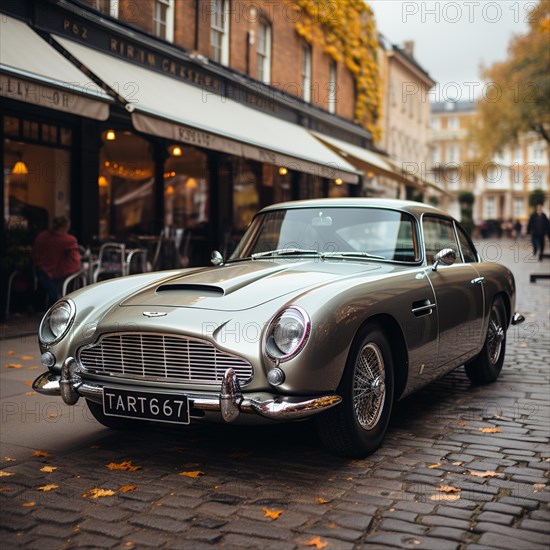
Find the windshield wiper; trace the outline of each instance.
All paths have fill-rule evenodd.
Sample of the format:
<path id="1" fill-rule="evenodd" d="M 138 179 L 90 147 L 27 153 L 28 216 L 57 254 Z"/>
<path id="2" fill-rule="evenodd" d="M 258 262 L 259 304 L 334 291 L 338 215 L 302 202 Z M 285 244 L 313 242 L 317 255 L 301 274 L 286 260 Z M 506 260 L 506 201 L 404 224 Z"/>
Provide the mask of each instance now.
<path id="1" fill-rule="evenodd" d="M 320 254 L 318 250 L 307 249 L 293 248 L 283 248 L 274 250 L 255 253 L 251 255 L 251 259 L 256 259 L 264 257 L 275 256 L 292 255 L 313 254 L 318 255 Z"/>
<path id="2" fill-rule="evenodd" d="M 356 258 L 377 259 L 383 260 L 387 259 L 383 256 L 376 255 L 365 252 L 357 251 L 351 251 L 347 252 L 326 252 L 320 255 L 322 259 L 336 257 L 349 257 Z"/>

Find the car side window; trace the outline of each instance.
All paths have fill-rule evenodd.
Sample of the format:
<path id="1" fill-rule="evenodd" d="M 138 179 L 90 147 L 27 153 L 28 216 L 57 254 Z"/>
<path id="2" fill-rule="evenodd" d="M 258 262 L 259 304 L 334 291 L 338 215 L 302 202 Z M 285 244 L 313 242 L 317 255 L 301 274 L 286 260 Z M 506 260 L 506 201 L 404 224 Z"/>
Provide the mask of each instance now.
<path id="1" fill-rule="evenodd" d="M 478 262 L 478 259 L 476 251 L 473 245 L 463 229 L 460 225 L 456 224 L 457 232 L 460 245 L 464 259 L 464 262 L 469 263 Z"/>
<path id="2" fill-rule="evenodd" d="M 458 245 L 456 239 L 452 221 L 450 220 L 433 216 L 424 216 L 422 221 L 427 264 L 432 264 L 435 260 L 437 253 L 446 248 L 450 248 L 457 254 L 457 263 L 461 261 Z"/>

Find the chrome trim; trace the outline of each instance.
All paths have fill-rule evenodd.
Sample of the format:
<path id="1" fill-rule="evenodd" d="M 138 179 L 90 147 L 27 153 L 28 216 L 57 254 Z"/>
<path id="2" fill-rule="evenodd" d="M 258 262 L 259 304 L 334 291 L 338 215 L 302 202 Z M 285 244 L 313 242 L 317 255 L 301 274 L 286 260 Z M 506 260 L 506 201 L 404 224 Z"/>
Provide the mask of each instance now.
<path id="1" fill-rule="evenodd" d="M 311 331 L 311 319 L 305 310 L 301 307 L 292 305 L 280 310 L 272 319 L 265 334 L 264 341 L 264 349 L 266 353 L 270 358 L 279 362 L 284 362 L 290 359 L 299 353 L 307 341 Z M 284 314 L 287 310 L 295 310 L 302 316 L 305 327 L 304 333 L 295 349 L 291 352 L 285 355 L 276 356 L 269 352 L 267 344 L 268 340 L 273 334 L 274 329 L 278 321 Z"/>
<path id="2" fill-rule="evenodd" d="M 475 278 L 471 280 L 471 284 L 481 284 L 485 281 L 485 277 L 481 276 L 476 278 Z"/>
<path id="3" fill-rule="evenodd" d="M 340 396 L 333 394 L 309 397 L 305 396 L 287 396 L 271 395 L 269 399 L 258 399 L 253 396 L 245 397 L 238 387 L 238 380 L 229 368 L 225 374 L 224 383 L 219 394 L 196 394 L 192 391 L 183 393 L 188 397 L 191 409 L 218 413 L 225 409 L 226 416 L 224 419 L 228 422 L 234 421 L 240 413 L 249 414 L 257 414 L 265 418 L 277 420 L 300 419 L 316 414 L 339 404 L 343 400 Z M 116 387 L 114 383 L 94 383 L 81 380 L 76 375 L 69 383 L 78 395 L 97 403 L 102 403 L 103 391 L 103 386 Z M 51 396 L 61 396 L 61 375 L 47 372 L 39 376 L 33 384 L 33 389 L 39 393 Z M 228 411 L 232 413 L 227 415 Z"/>
<path id="4" fill-rule="evenodd" d="M 128 332 L 105 333 L 94 343 L 78 348 L 76 359 L 84 372 L 124 379 L 164 382 L 171 381 L 190 384 L 217 385 L 221 384 L 227 368 L 233 368 L 239 377 L 241 386 L 247 385 L 253 379 L 253 369 L 251 363 L 242 357 L 221 350 L 209 341 L 193 337 L 170 333 L 154 332 Z M 95 357 L 85 357 L 93 352 Z M 108 338 L 114 341 L 104 343 Z M 99 363 L 93 365 L 94 360 Z"/>
<path id="5" fill-rule="evenodd" d="M 76 362 L 73 357 L 68 357 L 63 364 L 61 371 L 61 375 L 59 383 L 60 389 L 60 394 L 66 405 L 74 405 L 79 401 L 80 396 L 77 390 L 82 383 L 81 379 L 77 376 L 77 367 Z"/>
<path id="6" fill-rule="evenodd" d="M 524 322 L 525 321 L 525 317 L 520 313 L 517 312 L 513 314 L 511 322 L 512 325 L 518 325 Z"/>
<path id="7" fill-rule="evenodd" d="M 417 307 L 412 309 L 412 313 L 415 314 L 424 311 L 428 310 L 432 310 L 438 306 L 434 303 L 431 303 L 429 304 Z"/>
<path id="8" fill-rule="evenodd" d="M 457 257 L 456 253 L 453 249 L 449 248 L 444 248 L 437 253 L 434 259 L 435 260 L 432 267 L 432 271 L 437 271 L 438 266 L 441 264 L 448 266 L 453 265 L 456 261 Z"/>

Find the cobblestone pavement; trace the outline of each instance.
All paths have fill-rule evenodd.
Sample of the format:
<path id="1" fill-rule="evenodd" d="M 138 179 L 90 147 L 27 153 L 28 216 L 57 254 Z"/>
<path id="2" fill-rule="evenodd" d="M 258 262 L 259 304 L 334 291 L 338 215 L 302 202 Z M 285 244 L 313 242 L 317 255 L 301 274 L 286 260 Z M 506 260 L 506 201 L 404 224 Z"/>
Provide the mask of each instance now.
<path id="1" fill-rule="evenodd" d="M 376 453 L 364 460 L 349 460 L 333 457 L 322 449 L 309 424 L 261 427 L 196 425 L 184 430 L 153 428 L 137 433 L 115 434 L 92 423 L 79 407 L 69 409 L 40 396 L 24 395 L 30 389 L 22 384 L 38 372 L 25 372 L 29 363 L 24 354 L 37 355 L 33 343 L 3 342 L 2 364 L 17 360 L 22 369 L 1 369 L 2 377 L 19 386 L 2 404 L 2 424 L 10 422 L 27 400 L 44 404 L 19 418 L 22 441 L 30 423 L 40 423 L 42 448 L 27 444 L 14 448 L 17 460 L 1 457 L 1 544 L 3 548 L 137 547 L 294 549 L 299 548 L 356 549 L 386 547 L 446 549 L 546 549 L 550 546 L 549 475 L 549 281 L 529 282 L 529 273 L 548 269 L 548 262 L 533 263 L 523 245 L 483 243 L 479 247 L 486 258 L 498 257 L 515 271 L 519 291 L 518 310 L 525 312 L 527 323 L 510 331 L 505 366 L 499 380 L 490 386 L 471 387 L 462 368 L 397 404 L 385 442 Z M 126 461 L 142 468 L 133 471 L 109 470 L 106 465 Z M 84 497 L 93 487 L 116 492 L 103 498 Z M 72 425 L 82 430 L 80 438 L 66 432 Z M 266 511 L 283 510 L 277 520 L 266 516 Z M 32 456 L 34 450 L 50 451 L 49 456 Z M 68 438 L 61 452 L 53 443 Z M 453 488 L 453 492 L 437 491 L 445 486 Z M 496 428 L 491 434 L 480 431 L 485 428 Z"/>

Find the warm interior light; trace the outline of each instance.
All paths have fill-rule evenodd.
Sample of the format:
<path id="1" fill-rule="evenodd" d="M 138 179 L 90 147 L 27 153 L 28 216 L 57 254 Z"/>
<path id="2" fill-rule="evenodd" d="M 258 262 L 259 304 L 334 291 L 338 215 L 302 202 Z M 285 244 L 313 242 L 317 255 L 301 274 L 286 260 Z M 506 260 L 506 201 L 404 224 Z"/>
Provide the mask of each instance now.
<path id="1" fill-rule="evenodd" d="M 27 175 L 28 173 L 28 168 L 24 162 L 20 160 L 15 163 L 12 169 L 12 174 L 15 175 Z"/>
<path id="2" fill-rule="evenodd" d="M 279 174 L 283 176 L 287 174 L 288 173 L 288 169 L 286 167 L 282 166 L 278 169 Z"/>
<path id="3" fill-rule="evenodd" d="M 109 186 L 108 181 L 106 177 L 104 176 L 99 176 L 98 181 L 98 186 L 101 188 L 105 188 Z"/>
<path id="4" fill-rule="evenodd" d="M 183 152 L 181 147 L 176 145 L 171 147 L 171 151 L 170 151 L 172 156 L 177 157 L 182 156 Z"/>
<path id="5" fill-rule="evenodd" d="M 334 182 L 335 184 L 339 186 L 343 184 L 343 180 L 341 178 L 337 178 Z"/>
<path id="6" fill-rule="evenodd" d="M 105 139 L 108 141 L 112 141 L 116 140 L 116 134 L 114 130 L 108 130 L 105 135 Z"/>
<path id="7" fill-rule="evenodd" d="M 196 189 L 198 186 L 197 180 L 194 178 L 189 178 L 186 183 L 186 188 L 191 189 Z"/>
<path id="8" fill-rule="evenodd" d="M 372 171 L 368 171 L 370 172 L 367 172 L 367 177 L 368 179 L 372 179 L 374 177 L 374 173 Z"/>
<path id="9" fill-rule="evenodd" d="M 173 195 L 175 192 L 175 190 L 173 186 L 172 185 L 168 185 L 166 188 L 165 193 L 167 196 Z"/>

